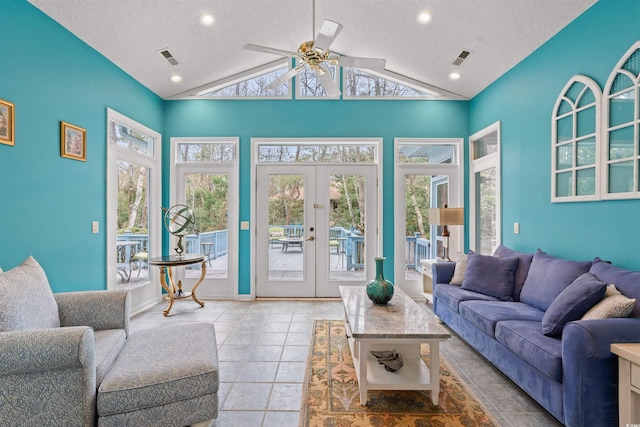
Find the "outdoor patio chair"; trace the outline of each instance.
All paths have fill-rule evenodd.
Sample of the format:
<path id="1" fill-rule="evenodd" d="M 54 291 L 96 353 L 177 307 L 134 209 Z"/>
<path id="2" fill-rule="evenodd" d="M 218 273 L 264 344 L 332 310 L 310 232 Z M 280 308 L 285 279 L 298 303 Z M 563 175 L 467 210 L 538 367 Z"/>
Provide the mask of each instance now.
<path id="1" fill-rule="evenodd" d="M 340 243 L 338 239 L 340 236 L 340 230 L 338 230 L 330 229 L 329 244 L 330 250 L 335 248 L 336 253 L 340 253 Z"/>
<path id="2" fill-rule="evenodd" d="M 287 236 L 285 235 L 285 231 L 283 227 L 270 227 L 269 230 L 269 242 L 272 249 L 276 243 L 278 243 L 283 246 L 283 241 Z"/>

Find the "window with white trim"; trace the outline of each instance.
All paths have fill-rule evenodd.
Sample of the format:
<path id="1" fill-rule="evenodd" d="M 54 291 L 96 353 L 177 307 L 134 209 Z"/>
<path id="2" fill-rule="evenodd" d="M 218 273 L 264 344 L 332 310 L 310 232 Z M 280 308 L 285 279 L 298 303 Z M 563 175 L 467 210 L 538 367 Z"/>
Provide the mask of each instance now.
<path id="1" fill-rule="evenodd" d="M 640 183 L 639 179 L 640 159 L 640 129 L 640 109 L 638 105 L 640 86 L 640 42 L 636 42 L 623 56 L 614 69 L 609 78 L 605 87 L 605 128 L 602 155 L 604 160 L 602 198 L 612 199 L 636 198 L 640 197 Z"/>
<path id="2" fill-rule="evenodd" d="M 470 221 L 469 228 L 469 248 L 484 255 L 491 255 L 501 242 L 501 183 L 500 138 L 500 122 L 497 122 L 469 137 L 470 147 L 470 182 L 469 186 L 470 196 L 469 217 Z"/>
<path id="3" fill-rule="evenodd" d="M 552 123 L 552 202 L 567 202 L 599 199 L 599 169 L 601 92 L 596 82 L 586 76 L 575 75 L 563 89 L 555 104 Z"/>

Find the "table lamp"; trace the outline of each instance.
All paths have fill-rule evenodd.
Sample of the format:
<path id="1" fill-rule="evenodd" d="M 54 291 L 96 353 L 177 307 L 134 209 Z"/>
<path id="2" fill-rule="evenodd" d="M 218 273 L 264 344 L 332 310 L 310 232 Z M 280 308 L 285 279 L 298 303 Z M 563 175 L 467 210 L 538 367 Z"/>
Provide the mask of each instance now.
<path id="1" fill-rule="evenodd" d="M 443 229 L 441 235 L 443 238 L 443 259 L 450 262 L 448 247 L 449 249 L 449 240 L 450 234 L 448 228 L 449 225 L 464 225 L 464 208 L 448 208 L 446 203 L 443 208 L 429 208 L 429 220 L 431 224 L 443 226 Z"/>

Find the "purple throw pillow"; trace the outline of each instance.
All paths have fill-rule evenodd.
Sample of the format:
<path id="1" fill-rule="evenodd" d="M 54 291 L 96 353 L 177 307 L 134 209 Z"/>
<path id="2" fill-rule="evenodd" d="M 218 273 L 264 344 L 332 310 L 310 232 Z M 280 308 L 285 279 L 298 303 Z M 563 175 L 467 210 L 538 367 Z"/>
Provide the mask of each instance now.
<path id="1" fill-rule="evenodd" d="M 600 281 L 592 273 L 584 273 L 574 280 L 575 281 L 562 291 L 549 307 L 542 319 L 542 330 L 543 334 L 551 337 L 557 337 L 561 336 L 564 325 L 571 321 L 578 320 L 590 309 L 596 304 L 602 300 L 605 292 L 606 284 Z"/>
<path id="2" fill-rule="evenodd" d="M 532 262 L 534 254 L 515 251 L 501 244 L 495 251 L 493 255 L 503 258 L 517 257 L 519 260 L 515 275 L 513 297 L 514 301 L 520 301 L 520 297 L 521 291 L 528 274 L 528 272 Z"/>
<path id="3" fill-rule="evenodd" d="M 580 275 L 589 271 L 593 261 L 574 261 L 558 258 L 550 255 L 539 249 L 538 249 L 534 255 L 527 277 L 520 295 L 520 301 L 543 311 L 547 310 L 556 297 Z"/>
<path id="4" fill-rule="evenodd" d="M 515 271 L 519 261 L 517 257 L 511 258 L 505 258 L 483 255 L 475 253 L 469 253 L 467 260 L 467 267 L 461 288 L 497 298 L 504 301 L 513 301 L 512 295 L 514 287 Z"/>

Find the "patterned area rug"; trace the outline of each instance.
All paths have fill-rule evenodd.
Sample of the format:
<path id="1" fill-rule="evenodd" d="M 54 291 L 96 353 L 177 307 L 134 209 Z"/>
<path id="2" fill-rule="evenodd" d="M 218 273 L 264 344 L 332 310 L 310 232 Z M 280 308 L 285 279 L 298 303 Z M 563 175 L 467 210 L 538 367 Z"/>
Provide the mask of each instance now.
<path id="1" fill-rule="evenodd" d="M 335 320 L 315 320 L 312 340 L 305 381 L 300 426 L 312 427 L 410 426 L 414 427 L 431 426 L 498 426 L 475 397 L 455 375 L 446 362 L 440 358 L 441 386 L 438 407 L 431 403 L 430 391 L 368 391 L 368 406 L 360 406 L 358 383 L 348 343 L 345 335 L 344 322 Z M 428 345 L 422 345 L 422 357 L 428 360 Z"/>

